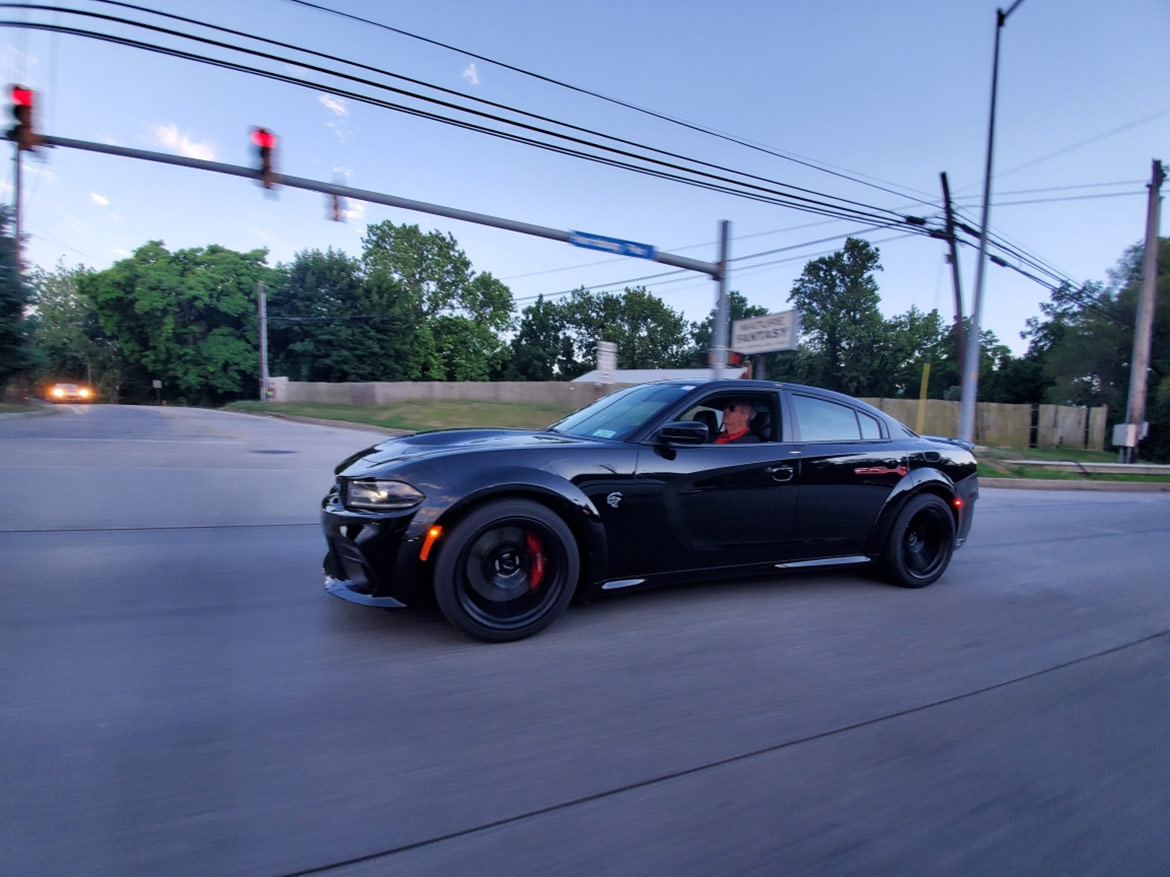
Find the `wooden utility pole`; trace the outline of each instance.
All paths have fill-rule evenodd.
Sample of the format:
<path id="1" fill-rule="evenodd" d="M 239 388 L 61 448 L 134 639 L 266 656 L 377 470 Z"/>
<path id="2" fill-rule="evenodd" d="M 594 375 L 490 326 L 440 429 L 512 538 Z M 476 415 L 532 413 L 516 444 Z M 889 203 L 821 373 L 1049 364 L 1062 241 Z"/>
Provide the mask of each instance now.
<path id="1" fill-rule="evenodd" d="M 1130 380 L 1123 449 L 1126 463 L 1136 463 L 1145 413 L 1158 261 L 1159 241 L 1160 188 L 1165 178 L 1164 170 L 1160 161 L 1154 159 L 1149 193 L 1141 288 L 1136 316 Z"/>
<path id="2" fill-rule="evenodd" d="M 946 222 L 946 234 L 949 247 L 949 261 L 951 265 L 952 273 L 955 306 L 954 310 L 955 316 L 954 320 L 957 343 L 957 360 L 961 370 L 966 348 L 966 335 L 963 317 L 961 287 L 954 219 L 947 175 L 942 171 L 940 175 L 943 194 Z"/>

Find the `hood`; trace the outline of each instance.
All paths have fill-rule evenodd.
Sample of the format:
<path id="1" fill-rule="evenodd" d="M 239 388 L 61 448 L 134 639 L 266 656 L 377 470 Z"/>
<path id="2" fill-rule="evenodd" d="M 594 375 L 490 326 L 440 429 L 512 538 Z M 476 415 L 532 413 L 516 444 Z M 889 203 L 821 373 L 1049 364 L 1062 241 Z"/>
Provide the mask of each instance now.
<path id="1" fill-rule="evenodd" d="M 396 437 L 361 451 L 342 462 L 335 470 L 338 474 L 349 468 L 351 475 L 360 474 L 362 470 L 425 457 L 429 459 L 454 454 L 478 451 L 511 450 L 530 448 L 552 449 L 557 447 L 576 446 L 597 443 L 590 440 L 547 431 L 477 428 L 439 430 Z"/>

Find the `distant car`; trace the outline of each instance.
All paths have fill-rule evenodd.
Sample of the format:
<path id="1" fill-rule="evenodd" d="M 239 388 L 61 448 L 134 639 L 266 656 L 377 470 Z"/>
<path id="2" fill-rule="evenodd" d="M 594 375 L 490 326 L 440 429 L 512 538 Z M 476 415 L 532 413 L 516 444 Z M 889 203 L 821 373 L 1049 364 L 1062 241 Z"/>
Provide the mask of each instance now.
<path id="1" fill-rule="evenodd" d="M 336 467 L 336 481 L 321 505 L 326 542 L 325 587 L 329 593 L 366 606 L 404 607 L 432 592 L 447 619 L 470 636 L 487 641 L 512 641 L 538 632 L 558 617 L 575 594 L 839 564 L 877 564 L 890 581 L 908 588 L 927 586 L 939 578 L 970 531 L 978 488 L 976 460 L 968 443 L 920 436 L 879 410 L 852 398 L 812 387 L 746 380 L 657 382 L 620 390 L 542 430 L 451 429 L 393 438 L 357 453 Z M 747 441 L 716 444 L 728 404 L 747 406 Z"/>
<path id="2" fill-rule="evenodd" d="M 49 400 L 56 403 L 73 402 L 93 402 L 94 393 L 89 387 L 73 383 L 55 383 L 50 389 L 48 393 Z"/>

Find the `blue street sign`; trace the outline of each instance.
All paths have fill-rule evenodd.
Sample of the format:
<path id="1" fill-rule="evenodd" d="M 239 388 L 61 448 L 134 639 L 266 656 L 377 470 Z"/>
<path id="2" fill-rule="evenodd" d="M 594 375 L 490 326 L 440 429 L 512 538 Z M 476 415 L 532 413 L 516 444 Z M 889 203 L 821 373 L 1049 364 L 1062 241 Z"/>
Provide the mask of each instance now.
<path id="1" fill-rule="evenodd" d="M 612 238 L 584 232 L 569 231 L 569 243 L 576 246 L 608 252 L 613 254 L 648 259 L 656 259 L 656 250 L 652 245 Z"/>

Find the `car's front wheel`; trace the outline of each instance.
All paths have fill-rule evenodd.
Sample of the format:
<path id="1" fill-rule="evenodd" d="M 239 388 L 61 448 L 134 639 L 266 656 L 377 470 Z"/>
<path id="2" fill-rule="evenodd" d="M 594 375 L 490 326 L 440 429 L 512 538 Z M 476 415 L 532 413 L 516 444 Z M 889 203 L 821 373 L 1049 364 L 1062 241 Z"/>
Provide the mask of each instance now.
<path id="1" fill-rule="evenodd" d="M 434 570 L 434 590 L 440 610 L 451 623 L 474 638 L 491 642 L 519 640 L 545 628 L 563 612 L 571 597 L 581 568 L 578 551 L 572 532 L 563 520 L 545 506 L 527 499 L 493 500 L 471 511 L 455 525 L 441 548 Z"/>
<path id="2" fill-rule="evenodd" d="M 890 532 L 882 559 L 883 568 L 887 578 L 894 583 L 904 587 L 917 588 L 927 586 L 935 581 L 945 572 L 953 553 L 955 537 L 955 522 L 948 505 L 940 497 L 930 494 L 922 494 L 909 499 L 896 518 Z"/>

